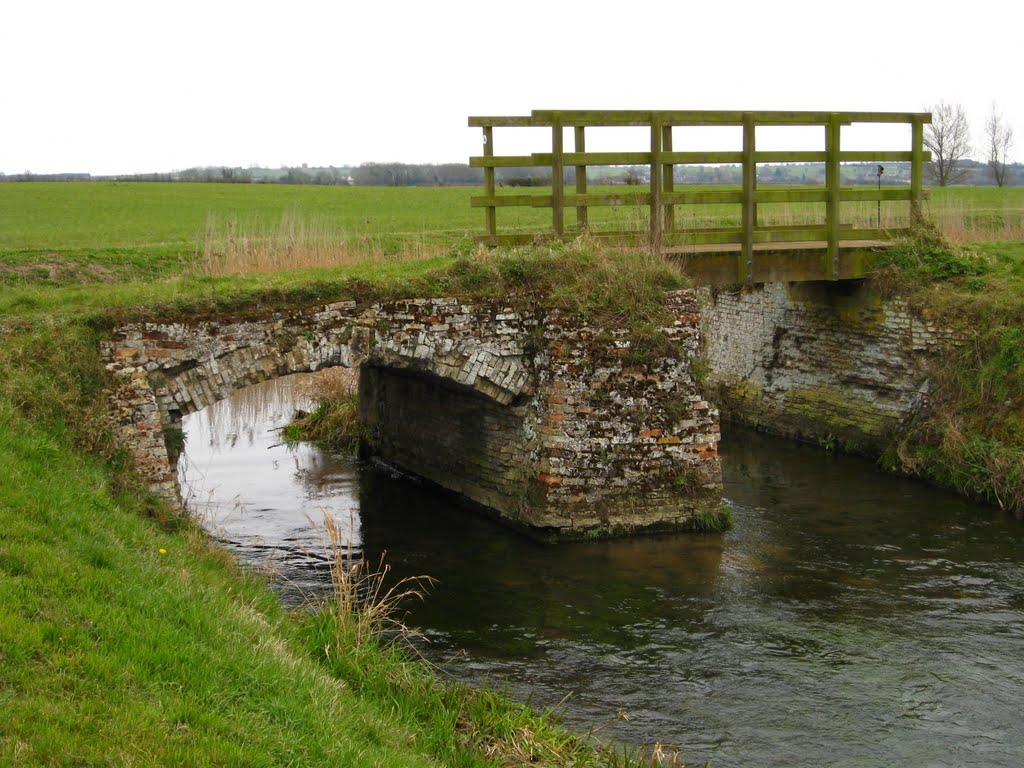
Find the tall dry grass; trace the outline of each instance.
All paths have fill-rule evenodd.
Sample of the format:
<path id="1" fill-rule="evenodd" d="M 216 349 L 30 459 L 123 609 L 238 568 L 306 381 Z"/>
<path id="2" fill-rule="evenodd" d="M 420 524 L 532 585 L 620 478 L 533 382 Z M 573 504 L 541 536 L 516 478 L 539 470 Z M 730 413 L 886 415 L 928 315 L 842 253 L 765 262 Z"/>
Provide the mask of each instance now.
<path id="1" fill-rule="evenodd" d="M 363 435 L 359 419 L 358 370 L 338 366 L 322 369 L 311 375 L 303 377 L 295 387 L 296 399 L 316 404 L 312 411 L 299 416 L 284 429 L 283 436 L 286 442 L 310 441 L 330 450 L 356 455 Z"/>
<path id="2" fill-rule="evenodd" d="M 385 637 L 408 638 L 412 631 L 401 621 L 399 610 L 402 603 L 411 599 L 422 600 L 433 581 L 429 576 L 406 577 L 391 583 L 388 577 L 390 570 L 383 553 L 376 565 L 360 558 L 358 549 L 348 538 L 332 515 L 325 512 L 321 531 L 327 547 L 330 564 L 332 592 L 319 608 L 331 615 L 336 633 L 336 645 L 339 650 L 352 647 L 360 648 L 368 643 L 384 641 Z"/>
<path id="3" fill-rule="evenodd" d="M 926 201 L 924 208 L 925 216 L 935 223 L 946 239 L 955 242 L 976 242 L 1024 239 L 1024 209 L 1014 200 L 996 204 L 954 198 Z M 853 201 L 841 203 L 840 214 L 843 226 L 864 229 L 905 230 L 912 226 L 910 204 L 905 201 Z M 674 221 L 676 230 L 701 230 L 725 227 L 741 227 L 741 205 L 679 205 L 675 207 Z M 825 203 L 762 203 L 757 206 L 758 226 L 825 226 Z M 614 218 L 614 223 L 626 231 L 644 232 L 649 228 L 650 210 L 647 205 L 632 205 L 622 209 Z"/>
<path id="4" fill-rule="evenodd" d="M 948 240 L 955 242 L 977 242 L 1011 240 L 1024 240 L 1024 212 L 1021 208 L 1006 204 L 1001 207 L 981 206 L 969 201 L 950 200 L 939 203 L 931 203 L 926 208 L 926 213 Z"/>
<path id="5" fill-rule="evenodd" d="M 330 267 L 370 260 L 387 261 L 402 261 L 431 258 L 441 255 L 446 249 L 441 245 L 380 234 L 353 232 L 321 218 L 304 215 L 297 211 L 290 211 L 283 214 L 279 222 L 244 221 L 238 217 L 221 218 L 211 213 L 208 217 L 203 237 L 190 269 L 193 273 L 208 276 L 226 276 L 297 269 Z"/>

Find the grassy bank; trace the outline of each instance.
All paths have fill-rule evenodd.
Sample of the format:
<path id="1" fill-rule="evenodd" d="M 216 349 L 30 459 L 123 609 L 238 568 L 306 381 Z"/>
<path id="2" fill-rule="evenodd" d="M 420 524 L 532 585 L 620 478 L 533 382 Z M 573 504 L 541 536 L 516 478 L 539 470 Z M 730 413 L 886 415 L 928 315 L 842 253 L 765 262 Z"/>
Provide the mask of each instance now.
<path id="1" fill-rule="evenodd" d="M 388 271 L 368 265 L 227 279 L 190 276 L 82 287 L 70 279 L 55 284 L 21 285 L 4 293 L 0 341 L 0 688 L 0 762 L 13 765 L 156 764 L 223 765 L 574 765 L 646 765 L 639 756 L 596 752 L 585 741 L 559 729 L 553 719 L 489 691 L 474 691 L 448 683 L 374 634 L 356 638 L 333 608 L 295 615 L 282 610 L 262 578 L 242 571 L 197 529 L 141 490 L 106 428 L 104 388 L 109 384 L 97 346 L 112 317 L 183 312 L 257 313 L 321 300 L 450 293 L 505 295 L 515 290 L 537 293 L 572 309 L 651 321 L 663 289 L 680 285 L 680 277 L 657 262 L 596 252 L 581 247 L 528 249 L 492 258 L 458 249 L 435 262 L 397 263 Z"/>
<path id="2" fill-rule="evenodd" d="M 931 231 L 889 253 L 876 282 L 887 292 L 905 297 L 920 314 L 955 332 L 961 341 L 950 356 L 934 367 L 932 403 L 927 413 L 883 458 L 885 466 L 925 478 L 1018 514 L 1024 514 L 1024 242 L 1012 241 L 966 246 L 952 245 Z"/>

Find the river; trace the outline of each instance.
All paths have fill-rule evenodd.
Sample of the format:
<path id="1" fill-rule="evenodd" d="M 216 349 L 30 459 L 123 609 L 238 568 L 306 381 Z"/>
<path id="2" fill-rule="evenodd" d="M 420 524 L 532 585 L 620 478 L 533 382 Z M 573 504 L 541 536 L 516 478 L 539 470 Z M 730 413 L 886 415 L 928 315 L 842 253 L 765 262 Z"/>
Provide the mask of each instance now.
<path id="1" fill-rule="evenodd" d="M 365 558 L 376 560 L 384 551 L 397 576 L 426 574 L 438 580 L 425 602 L 409 604 L 407 622 L 424 634 L 423 652 L 458 680 L 504 686 L 517 698 L 559 708 L 569 727 L 632 744 L 676 743 L 691 764 L 717 766 L 1020 766 L 1024 756 L 1024 525 L 1005 514 L 915 482 L 880 474 L 871 463 L 724 425 L 721 450 L 726 498 L 734 510 L 735 527 L 724 535 L 673 535 L 558 545 L 541 545 L 409 480 L 365 463 L 281 444 L 278 430 L 293 413 L 292 376 L 252 387 L 185 419 L 186 450 L 179 467 L 191 510 L 243 560 L 271 570 L 285 602 L 298 603 L 326 588 L 325 552 L 314 525 L 331 512 Z"/>

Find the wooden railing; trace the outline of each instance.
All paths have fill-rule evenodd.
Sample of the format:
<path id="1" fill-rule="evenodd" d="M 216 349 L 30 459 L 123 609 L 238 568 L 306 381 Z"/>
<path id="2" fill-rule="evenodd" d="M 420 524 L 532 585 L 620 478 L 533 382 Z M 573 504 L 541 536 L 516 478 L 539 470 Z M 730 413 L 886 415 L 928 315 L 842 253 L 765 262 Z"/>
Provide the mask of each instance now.
<path id="1" fill-rule="evenodd" d="M 841 207 L 845 201 L 907 201 L 911 225 L 921 216 L 923 165 L 931 156 L 923 148 L 923 126 L 932 120 L 928 113 L 834 112 L 535 111 L 528 117 L 469 117 L 469 126 L 483 128 L 483 155 L 470 158 L 471 166 L 484 168 L 484 195 L 472 197 L 472 206 L 484 208 L 486 233 L 478 239 L 489 245 L 523 244 L 541 239 L 574 237 L 584 232 L 626 245 L 647 246 L 657 252 L 681 247 L 691 253 L 716 253 L 736 260 L 730 271 L 740 283 L 754 280 L 756 252 L 813 251 L 817 242 L 819 280 L 844 278 L 841 255 L 847 243 L 885 242 L 903 231 L 842 224 Z M 911 148 L 898 151 L 846 151 L 841 148 L 841 127 L 855 123 L 902 123 L 911 125 Z M 846 162 L 910 162 L 911 183 L 905 188 L 843 188 L 840 183 L 840 166 Z M 825 134 L 825 151 L 758 151 L 754 142 L 758 126 L 822 126 Z M 739 151 L 677 151 L 673 146 L 673 126 L 741 126 L 743 148 Z M 825 163 L 825 185 L 808 188 L 757 188 L 757 165 L 768 163 Z M 742 183 L 737 189 L 676 189 L 675 166 L 686 164 L 736 164 L 742 167 Z M 650 149 L 639 152 L 587 152 L 585 143 L 587 127 L 638 126 L 650 128 Z M 588 192 L 587 166 L 646 165 L 651 170 L 648 189 L 618 192 Z M 495 155 L 494 128 L 536 127 L 551 128 L 551 151 L 526 155 Z M 740 227 L 676 228 L 677 205 L 740 204 Z M 760 225 L 757 208 L 759 203 L 825 203 L 824 222 L 803 225 Z M 617 232 L 591 232 L 590 208 L 625 205 L 648 208 L 649 226 Z M 550 191 L 530 194 L 496 192 L 496 168 L 550 168 Z M 499 207 L 551 208 L 551 227 L 543 230 L 502 234 L 497 227 Z M 564 151 L 563 138 L 566 128 L 573 128 L 574 151 Z M 565 170 L 575 168 L 575 188 L 566 189 Z M 575 226 L 565 224 L 565 209 L 575 208 Z"/>

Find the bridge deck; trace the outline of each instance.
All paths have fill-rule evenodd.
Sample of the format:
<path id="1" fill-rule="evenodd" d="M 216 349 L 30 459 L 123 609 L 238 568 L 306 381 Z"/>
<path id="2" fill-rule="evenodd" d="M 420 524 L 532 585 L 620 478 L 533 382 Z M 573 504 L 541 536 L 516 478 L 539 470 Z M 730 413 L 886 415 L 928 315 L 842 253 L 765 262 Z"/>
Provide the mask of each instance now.
<path id="1" fill-rule="evenodd" d="M 835 265 L 829 257 L 828 243 L 824 241 L 787 243 L 753 243 L 753 267 L 749 275 L 742 267 L 743 248 L 741 244 L 719 244 L 664 247 L 661 252 L 680 266 L 699 285 L 727 285 L 748 282 L 756 283 L 773 282 L 798 282 L 836 279 Z M 864 278 L 869 274 L 879 251 L 893 246 L 892 241 L 870 240 L 840 241 L 838 251 L 838 279 L 844 280 Z"/>

